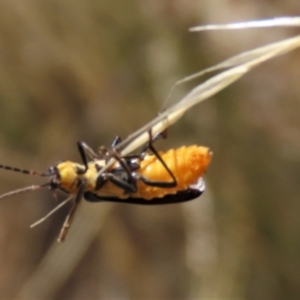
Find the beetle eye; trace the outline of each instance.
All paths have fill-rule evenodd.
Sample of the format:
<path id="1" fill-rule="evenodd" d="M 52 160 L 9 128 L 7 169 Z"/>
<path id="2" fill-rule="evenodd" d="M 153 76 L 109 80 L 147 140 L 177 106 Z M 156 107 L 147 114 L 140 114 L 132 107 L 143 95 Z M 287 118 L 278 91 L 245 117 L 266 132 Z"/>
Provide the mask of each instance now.
<path id="1" fill-rule="evenodd" d="M 59 183 L 57 181 L 51 180 L 50 185 L 50 189 L 53 190 L 59 188 Z"/>

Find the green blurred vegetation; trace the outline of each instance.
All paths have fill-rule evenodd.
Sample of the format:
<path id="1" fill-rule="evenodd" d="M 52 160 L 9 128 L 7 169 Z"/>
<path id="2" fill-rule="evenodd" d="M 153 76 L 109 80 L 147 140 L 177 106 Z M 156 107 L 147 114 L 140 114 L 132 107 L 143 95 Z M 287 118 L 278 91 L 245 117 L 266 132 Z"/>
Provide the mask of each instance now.
<path id="1" fill-rule="evenodd" d="M 65 244 L 59 245 L 55 241 L 68 208 L 63 209 L 35 229 L 29 229 L 29 225 L 44 215 L 57 204 L 52 192 L 44 191 L 22 194 L 1 201 L 0 220 L 0 299 L 298 299 L 300 295 L 300 184 L 300 151 L 299 50 L 266 63 L 212 99 L 196 107 L 170 129 L 168 140 L 156 144 L 158 148 L 165 149 L 186 144 L 202 144 L 210 147 L 215 155 L 206 176 L 207 192 L 199 199 L 186 204 L 155 207 L 83 203 Z M 4 164 L 42 171 L 62 160 L 79 160 L 75 142 L 82 139 L 95 148 L 100 145 L 109 145 L 115 135 L 125 137 L 156 116 L 175 81 L 239 52 L 283 38 L 296 31 L 286 29 L 252 30 L 233 32 L 191 34 L 187 30 L 191 25 L 245 20 L 299 14 L 298 2 L 286 1 L 195 1 L 109 1 L 79 0 L 73 1 L 33 0 L 15 1 L 3 0 L 0 5 L 0 161 Z M 0 171 L 0 191 L 4 192 L 44 180 L 6 171 Z M 189 83 L 176 89 L 173 96 L 175 102 L 196 83 Z"/>

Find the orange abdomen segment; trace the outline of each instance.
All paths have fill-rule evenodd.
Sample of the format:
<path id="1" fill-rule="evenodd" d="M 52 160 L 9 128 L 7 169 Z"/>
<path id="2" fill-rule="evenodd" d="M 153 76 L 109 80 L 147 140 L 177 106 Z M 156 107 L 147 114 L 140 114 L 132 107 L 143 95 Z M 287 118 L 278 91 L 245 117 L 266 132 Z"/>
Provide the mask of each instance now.
<path id="1" fill-rule="evenodd" d="M 166 152 L 159 152 L 159 154 L 170 170 L 174 175 L 177 181 L 177 186 L 172 188 L 160 188 L 147 185 L 140 181 L 138 181 L 138 192 L 130 196 L 134 197 L 139 197 L 150 200 L 152 198 L 163 197 L 168 194 L 174 194 L 179 191 L 186 190 L 190 185 L 195 183 L 203 175 L 211 160 L 212 156 L 212 152 L 210 152 L 209 148 L 194 145 L 188 147 L 184 146 L 177 149 L 172 149 Z M 173 182 L 171 177 L 165 168 L 155 155 L 147 155 L 140 163 L 140 168 L 137 172 L 149 180 L 163 182 Z"/>

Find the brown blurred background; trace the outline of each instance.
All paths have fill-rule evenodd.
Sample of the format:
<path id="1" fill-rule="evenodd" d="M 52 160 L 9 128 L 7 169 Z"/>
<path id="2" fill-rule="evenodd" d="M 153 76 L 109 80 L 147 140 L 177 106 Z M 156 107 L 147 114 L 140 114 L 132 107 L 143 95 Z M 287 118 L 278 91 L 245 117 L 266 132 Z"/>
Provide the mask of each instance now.
<path id="1" fill-rule="evenodd" d="M 94 204 L 83 202 L 65 244 L 56 244 L 56 238 L 69 207 L 62 209 L 35 229 L 28 227 L 58 204 L 50 191 L 29 192 L 1 200 L 0 223 L 0 299 L 252 299 L 300 299 L 300 110 L 299 50 L 269 62 L 253 71 L 239 82 L 189 112 L 170 130 L 168 140 L 157 143 L 157 148 L 166 149 L 183 145 L 198 144 L 209 146 L 214 152 L 213 161 L 206 175 L 207 191 L 200 199 L 185 204 L 155 207 L 144 207 L 105 203 Z M 62 160 L 80 161 L 75 141 L 84 140 L 94 148 L 100 145 L 109 145 L 115 135 L 125 137 L 157 115 L 173 83 L 185 76 L 216 63 L 232 55 L 298 33 L 295 29 L 271 29 L 228 32 L 188 33 L 187 28 L 197 24 L 230 22 L 286 15 L 300 15 L 298 1 L 171 0 L 111 1 L 105 0 L 47 1 L 29 0 L 17 1 L 5 0 L 0 2 L 0 163 L 42 171 Z M 0 193 L 33 184 L 44 180 L 2 170 L 0 174 Z M 193 82 L 176 88 L 172 101 L 177 101 L 198 82 Z"/>

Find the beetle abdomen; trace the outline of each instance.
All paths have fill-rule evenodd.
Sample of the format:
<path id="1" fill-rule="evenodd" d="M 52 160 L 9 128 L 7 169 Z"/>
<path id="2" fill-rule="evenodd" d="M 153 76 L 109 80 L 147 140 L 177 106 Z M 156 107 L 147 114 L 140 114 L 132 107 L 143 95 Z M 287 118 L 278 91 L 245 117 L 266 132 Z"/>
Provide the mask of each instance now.
<path id="1" fill-rule="evenodd" d="M 174 194 L 179 191 L 186 190 L 190 185 L 194 183 L 203 175 L 211 160 L 212 152 L 208 149 L 210 148 L 193 145 L 188 147 L 184 146 L 177 149 L 172 149 L 166 152 L 159 152 L 160 156 L 173 174 L 177 181 L 177 186 L 169 188 L 154 187 L 144 183 L 140 179 L 138 182 L 138 192 L 130 195 L 132 197 L 140 197 L 149 200 L 152 198 L 163 197 L 168 194 Z M 172 182 L 172 178 L 163 165 L 155 155 L 146 155 L 144 159 L 140 163 L 140 169 L 137 170 L 138 173 L 148 180 L 152 181 L 167 182 Z"/>

